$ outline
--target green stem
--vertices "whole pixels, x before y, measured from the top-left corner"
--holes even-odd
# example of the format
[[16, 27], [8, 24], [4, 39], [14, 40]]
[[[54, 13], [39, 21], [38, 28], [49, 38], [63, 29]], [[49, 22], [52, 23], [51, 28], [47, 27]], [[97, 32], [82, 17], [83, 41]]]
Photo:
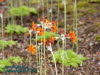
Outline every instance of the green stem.
[[[37, 62], [36, 63], [38, 68], [39, 63], [38, 60], [38, 51], [37, 50], [38, 50], [37, 46], [38, 48], [37, 41], [36, 41], [36, 60]], [[36, 40], [37, 40], [37, 34], [36, 35]], [[38, 73], [36, 74], [38, 75]]]
[[51, 51], [51, 55], [52, 54], [55, 66], [56, 75], [58, 75], [58, 72], [56, 63], [56, 59], [55, 59], [53, 51]]
[[[29, 54], [29, 65], [31, 68], [31, 58], [32, 60], [31, 54]], [[23, 27], [23, 16], [21, 14], [21, 24]], [[31, 35], [32, 37], [32, 33], [30, 33], [30, 46], [32, 44], [31, 39], [32, 41]], [[21, 0], [20, 7], [22, 4], [22, 0]], [[31, 75], [31, 72], [28, 74]]]
[[[3, 17], [3, 13], [1, 19], [2, 31], [2, 39], [4, 39], [4, 28]], [[3, 60], [5, 58], [4, 55], [4, 42], [3, 45], [3, 50], [2, 54]]]
[[77, 4], [76, 0], [75, 0], [74, 7], [74, 11], [75, 23], [76, 31], [75, 29], [76, 33], [76, 38], [77, 36], [76, 45], [76, 51], [78, 54], [78, 31], [77, 27], [78, 29], [77, 22]]

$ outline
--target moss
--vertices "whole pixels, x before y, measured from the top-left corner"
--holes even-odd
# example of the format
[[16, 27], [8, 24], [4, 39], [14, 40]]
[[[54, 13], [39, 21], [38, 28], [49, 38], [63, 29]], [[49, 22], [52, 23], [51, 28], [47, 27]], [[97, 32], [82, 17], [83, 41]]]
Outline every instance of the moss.
[[96, 41], [100, 42], [100, 35], [96, 35], [94, 39]]

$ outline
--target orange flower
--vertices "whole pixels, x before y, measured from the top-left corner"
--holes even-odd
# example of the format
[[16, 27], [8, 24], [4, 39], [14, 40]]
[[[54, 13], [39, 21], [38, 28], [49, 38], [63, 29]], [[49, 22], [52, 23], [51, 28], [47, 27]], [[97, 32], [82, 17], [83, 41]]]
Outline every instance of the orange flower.
[[52, 25], [52, 32], [55, 33], [58, 28], [55, 24], [53, 27]]
[[72, 31], [69, 32], [70, 39], [72, 39], [73, 43], [76, 43], [76, 39], [77, 40], [74, 32]]
[[4, 2], [6, 0], [0, 0], [0, 2]]
[[42, 22], [46, 24], [42, 25], [45, 27], [50, 27], [50, 23], [52, 23], [47, 19], [46, 19]]
[[51, 43], [54, 43], [55, 38], [51, 36], [50, 39]]
[[58, 23], [55, 21], [53, 21], [52, 24], [55, 25]]
[[49, 23], [51, 22], [47, 19], [43, 19], [45, 20], [43, 22], [48, 24]]
[[29, 45], [28, 48], [29, 51], [33, 54], [35, 54], [36, 49], [33, 45]]
[[44, 34], [44, 30], [43, 29], [39, 27], [37, 30], [38, 31], [39, 31], [38, 35], [43, 35]]
[[42, 41], [45, 45], [47, 41], [46, 39], [42, 39]]
[[32, 22], [32, 28], [35, 32], [36, 30], [37, 24], [36, 26], [34, 22]]

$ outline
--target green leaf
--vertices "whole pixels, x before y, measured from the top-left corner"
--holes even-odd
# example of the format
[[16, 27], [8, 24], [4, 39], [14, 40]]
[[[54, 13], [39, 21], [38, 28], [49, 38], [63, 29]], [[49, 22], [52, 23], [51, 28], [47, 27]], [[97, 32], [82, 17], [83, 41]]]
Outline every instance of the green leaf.
[[69, 63], [74, 67], [78, 67], [78, 64], [76, 63]]
[[9, 59], [8, 60], [17, 64], [22, 62], [22, 57], [21, 59], [18, 55], [17, 57], [9, 57]]
[[6, 28], [6, 32], [11, 34], [15, 33], [19, 34], [28, 32], [30, 30], [26, 27], [23, 27], [19, 25], [12, 25], [8, 24]]
[[[85, 60], [87, 59], [81, 55], [76, 54], [73, 50], [66, 50], [68, 51], [63, 50], [60, 48], [59, 47], [58, 51], [55, 52], [54, 55], [56, 62], [58, 62], [66, 66], [69, 66], [78, 67], [78, 64], [82, 64], [84, 59]], [[51, 61], [54, 62], [54, 61], [55, 60]], [[52, 59], [53, 59], [53, 58], [52, 57]]]
[[81, 60], [88, 60], [86, 58], [81, 55], [78, 55], [78, 58]]
[[18, 43], [15, 41], [10, 40], [8, 41], [0, 40], [0, 49], [2, 49], [8, 46], [16, 45]]
[[14, 7], [9, 10], [10, 14], [13, 16], [27, 16], [31, 14], [29, 13], [37, 14], [37, 10], [34, 8], [30, 8], [26, 6], [21, 6], [19, 7]]

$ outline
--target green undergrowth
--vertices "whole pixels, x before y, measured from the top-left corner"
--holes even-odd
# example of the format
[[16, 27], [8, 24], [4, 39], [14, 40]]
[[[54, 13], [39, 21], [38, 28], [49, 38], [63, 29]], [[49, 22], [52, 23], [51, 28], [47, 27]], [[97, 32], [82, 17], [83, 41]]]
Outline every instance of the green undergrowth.
[[8, 59], [4, 59], [0, 60], [0, 70], [2, 73], [4, 70], [5, 72], [4, 67], [8, 66], [12, 66], [14, 64], [22, 63], [22, 59], [23, 60], [21, 57], [17, 56], [18, 57], [11, 57], [13, 56], [9, 57]]
[[[96, 9], [98, 8], [96, 7], [99, 7], [99, 4], [98, 4], [100, 1], [98, 0], [92, 0], [94, 1], [90, 0], [91, 1], [83, 0], [79, 0], [81, 1], [77, 1], [77, 7], [78, 13], [78, 17], [80, 17], [84, 15], [86, 15], [92, 14], [98, 12], [100, 11]], [[59, 4], [60, 11], [61, 9], [63, 13], [70, 13], [74, 13], [74, 4], [73, 0], [67, 0], [66, 3], [67, 1], [66, 8], [66, 12], [64, 10], [64, 4], [63, 4], [61, 0]], [[92, 2], [98, 2], [96, 3], [90, 3]], [[71, 9], [71, 10], [70, 11], [70, 9]], [[84, 14], [84, 13], [85, 13], [86, 14]]]
[[31, 14], [29, 13], [37, 14], [37, 10], [36, 9], [32, 7], [33, 8], [30, 8], [26, 6], [22, 6], [18, 7], [14, 7], [9, 10], [11, 16], [29, 16]]
[[[69, 66], [78, 67], [78, 65], [83, 63], [84, 60], [86, 60], [86, 58], [79, 54], [76, 54], [73, 50], [69, 50], [65, 51], [59, 48], [57, 52], [54, 53], [54, 55], [56, 62], [63, 64], [65, 66]], [[53, 58], [52, 57], [52, 59], [53, 59]], [[54, 62], [54, 61], [53, 60], [53, 62]]]
[[22, 27], [21, 25], [12, 25], [8, 24], [6, 28], [6, 32], [10, 34], [16, 33], [19, 34], [28, 32], [30, 30], [26, 27]]
[[36, 39], [35, 37], [35, 41], [40, 40], [44, 39], [45, 36], [45, 39], [50, 39], [50, 36], [54, 37], [58, 37], [61, 36], [55, 33], [49, 32], [45, 32], [44, 35], [40, 36], [37, 36], [37, 40]]
[[16, 45], [18, 43], [15, 41], [11, 41], [13, 40], [8, 41], [0, 40], [0, 49], [2, 49], [8, 46]]

